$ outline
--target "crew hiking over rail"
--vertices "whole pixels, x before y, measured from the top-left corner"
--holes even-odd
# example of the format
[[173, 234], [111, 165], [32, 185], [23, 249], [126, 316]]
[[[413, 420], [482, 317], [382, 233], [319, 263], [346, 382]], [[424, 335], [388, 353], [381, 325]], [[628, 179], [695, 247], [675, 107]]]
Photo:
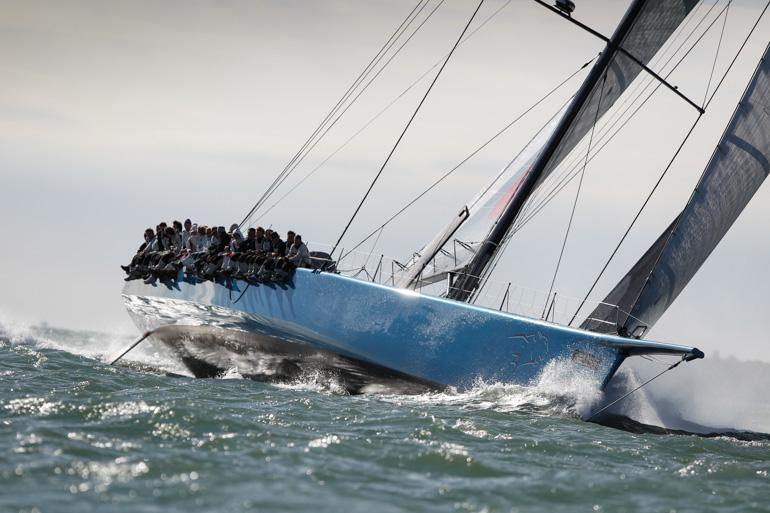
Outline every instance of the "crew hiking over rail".
[[147, 228], [144, 233], [144, 240], [129, 264], [120, 267], [127, 273], [126, 281], [141, 279], [149, 285], [159, 280], [176, 280], [183, 269], [186, 279], [212, 280], [234, 278], [256, 283], [277, 282], [287, 282], [293, 270], [298, 267], [311, 268], [328, 267], [330, 260], [325, 253], [317, 252], [311, 253], [299, 234], [289, 230], [284, 241], [278, 231], [261, 227], [248, 228], [245, 238], [237, 225], [233, 223], [227, 231], [224, 226], [199, 226], [186, 219], [184, 224], [175, 220], [170, 227], [163, 221], [154, 228]]

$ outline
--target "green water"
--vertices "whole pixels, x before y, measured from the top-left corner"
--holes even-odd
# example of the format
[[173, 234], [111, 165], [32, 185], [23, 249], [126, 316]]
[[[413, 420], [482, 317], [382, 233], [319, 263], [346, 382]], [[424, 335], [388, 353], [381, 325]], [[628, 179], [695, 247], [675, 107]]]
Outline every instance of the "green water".
[[668, 434], [637, 434], [579, 420], [579, 397], [556, 393], [561, 386], [480, 385], [469, 392], [408, 396], [380, 395], [348, 396], [332, 383], [311, 377], [294, 385], [269, 385], [238, 378], [197, 380], [146, 372], [135, 366], [112, 368], [100, 361], [122, 344], [96, 334], [41, 329], [0, 335], [0, 512], [166, 511], [293, 511], [346, 512], [456, 511], [483, 512], [536, 511], [770, 511], [770, 441], [760, 436], [750, 442], [726, 436], [713, 438]]

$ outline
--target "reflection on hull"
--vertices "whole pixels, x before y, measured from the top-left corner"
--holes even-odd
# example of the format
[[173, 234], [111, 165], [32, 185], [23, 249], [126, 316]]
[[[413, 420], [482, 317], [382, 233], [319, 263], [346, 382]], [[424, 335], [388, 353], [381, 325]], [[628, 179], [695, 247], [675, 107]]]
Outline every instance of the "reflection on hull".
[[195, 377], [210, 378], [223, 375], [226, 371], [234, 370], [246, 378], [271, 383], [289, 383], [315, 375], [339, 384], [346, 392], [355, 394], [373, 391], [386, 391], [390, 393], [421, 393], [443, 389], [441, 385], [418, 379], [377, 365], [359, 361], [305, 345], [288, 342], [279, 338], [247, 332], [204, 326], [172, 326], [161, 327], [152, 334], [153, 339], [159, 340], [173, 351]]
[[[265, 284], [251, 285], [238, 280], [228, 284], [209, 282], [188, 282], [181, 278], [173, 283], [150, 285], [137, 281], [127, 282], [123, 292], [127, 308], [138, 327], [143, 330], [169, 325], [204, 326], [250, 333], [239, 342], [241, 348], [250, 345], [273, 349], [292, 346], [296, 355], [310, 349], [373, 368], [384, 369], [418, 382], [441, 386], [470, 387], [476, 379], [524, 384], [536, 376], [548, 362], [558, 359], [572, 360], [596, 377], [598, 383], [605, 384], [629, 352], [629, 340], [578, 330], [451, 301], [330, 274], [297, 269], [288, 285]], [[227, 361], [220, 360], [221, 355], [204, 350], [216, 344], [213, 332], [205, 332], [206, 344], [179, 339], [180, 356], [186, 350], [200, 375], [238, 366], [238, 351], [231, 351]], [[634, 348], [677, 347], [633, 340]]]

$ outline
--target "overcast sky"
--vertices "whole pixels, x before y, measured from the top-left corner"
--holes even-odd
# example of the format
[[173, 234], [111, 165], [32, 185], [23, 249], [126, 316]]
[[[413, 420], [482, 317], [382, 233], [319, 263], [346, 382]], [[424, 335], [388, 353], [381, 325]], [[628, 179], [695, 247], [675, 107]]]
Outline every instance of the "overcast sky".
[[[205, 224], [229, 224], [240, 219], [414, 5], [417, 0], [345, 1], [0, 1], [0, 212], [6, 228], [0, 260], [0, 319], [42, 321], [66, 327], [133, 331], [120, 297], [123, 274], [118, 265], [128, 262], [147, 226], [188, 217]], [[351, 245], [602, 49], [602, 43], [528, 0], [514, 0], [457, 51], [344, 241]], [[576, 298], [584, 293], [696, 116], [694, 110], [663, 88], [589, 166], [556, 290]], [[766, 233], [770, 195], [765, 184], [711, 258], [651, 334], [652, 338], [696, 346], [725, 355], [770, 361], [767, 331], [770, 246]], [[429, 76], [259, 222], [282, 230], [293, 228], [315, 243], [333, 243], [424, 92]], [[770, 19], [764, 19], [717, 95], [714, 102], [595, 295], [607, 292], [683, 206], [767, 43]], [[404, 260], [426, 242], [522, 147], [533, 133], [577, 89], [581, 75], [467, 164], [384, 232], [373, 250]], [[287, 183], [294, 184], [450, 49], [477, 2], [447, 0]], [[513, 240], [495, 278], [547, 291], [576, 190], [569, 187]], [[721, 20], [670, 79], [684, 93], [702, 103], [717, 46]], [[733, 1], [713, 76], [720, 78], [765, 2]], [[574, 16], [609, 35], [629, 3], [616, 0], [581, 0]], [[500, 0], [486, 0], [474, 27], [505, 3]]]

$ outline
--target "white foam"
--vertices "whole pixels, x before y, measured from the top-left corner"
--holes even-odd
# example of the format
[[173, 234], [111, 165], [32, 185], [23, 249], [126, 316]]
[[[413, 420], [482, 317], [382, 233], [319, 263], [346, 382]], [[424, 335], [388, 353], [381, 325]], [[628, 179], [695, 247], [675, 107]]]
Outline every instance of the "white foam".
[[229, 368], [225, 373], [220, 376], [220, 379], [242, 379], [245, 377], [244, 376], [240, 374], [236, 368]]
[[303, 372], [297, 379], [293, 380], [289, 383], [278, 383], [273, 386], [285, 389], [304, 391], [311, 391], [339, 395], [347, 395], [346, 389], [333, 374], [314, 370]]
[[570, 361], [554, 361], [549, 363], [531, 384], [523, 385], [477, 380], [472, 387], [461, 392], [451, 389], [445, 392], [423, 394], [415, 396], [400, 395], [384, 396], [383, 400], [409, 404], [440, 404], [455, 405], [465, 408], [504, 412], [525, 411], [579, 417], [587, 414], [602, 396], [598, 382], [592, 374], [582, 367], [574, 364]]
[[[51, 349], [65, 351], [76, 355], [107, 362], [111, 361], [141, 335], [137, 333], [119, 331], [109, 333], [69, 330], [51, 327], [46, 324], [39, 324], [11, 319], [0, 311], [0, 336], [9, 340], [11, 344], [20, 348]], [[189, 374], [185, 367], [164, 348], [150, 340], [146, 340], [122, 358], [124, 362], [132, 362], [147, 366], [157, 370], [182, 374]]]
[[[683, 365], [613, 406], [609, 412], [627, 416], [639, 422], [670, 428], [690, 430], [692, 422], [716, 429], [742, 429], [770, 433], [770, 403], [765, 392], [770, 388], [770, 364], [759, 362], [744, 362], [727, 359], [711, 358]], [[385, 385], [371, 385], [364, 388], [365, 393], [379, 394], [380, 400], [411, 404], [443, 404], [472, 409], [490, 409], [502, 412], [525, 410], [550, 415], [564, 415], [583, 418], [638, 386], [642, 381], [660, 370], [660, 366], [651, 369], [650, 363], [632, 357], [623, 366], [604, 393], [600, 391], [598, 382], [588, 370], [569, 361], [554, 361], [549, 363], [531, 384], [525, 386], [494, 382], [477, 381], [471, 388], [460, 392], [454, 390], [416, 395], [386, 395], [393, 392]], [[7, 314], [0, 312], [0, 337], [8, 340], [15, 350], [26, 351], [36, 359], [35, 366], [44, 363], [46, 358], [38, 349], [56, 349], [107, 362], [139, 337], [137, 333], [116, 332], [111, 334], [82, 331], [70, 331], [10, 318]], [[178, 374], [189, 374], [180, 361], [161, 347], [148, 340], [130, 352], [123, 360]], [[328, 373], [313, 372], [304, 374], [292, 383], [275, 385], [282, 388], [345, 395], [346, 391], [336, 378]], [[241, 375], [234, 369], [225, 374], [224, 379], [241, 379]]]

